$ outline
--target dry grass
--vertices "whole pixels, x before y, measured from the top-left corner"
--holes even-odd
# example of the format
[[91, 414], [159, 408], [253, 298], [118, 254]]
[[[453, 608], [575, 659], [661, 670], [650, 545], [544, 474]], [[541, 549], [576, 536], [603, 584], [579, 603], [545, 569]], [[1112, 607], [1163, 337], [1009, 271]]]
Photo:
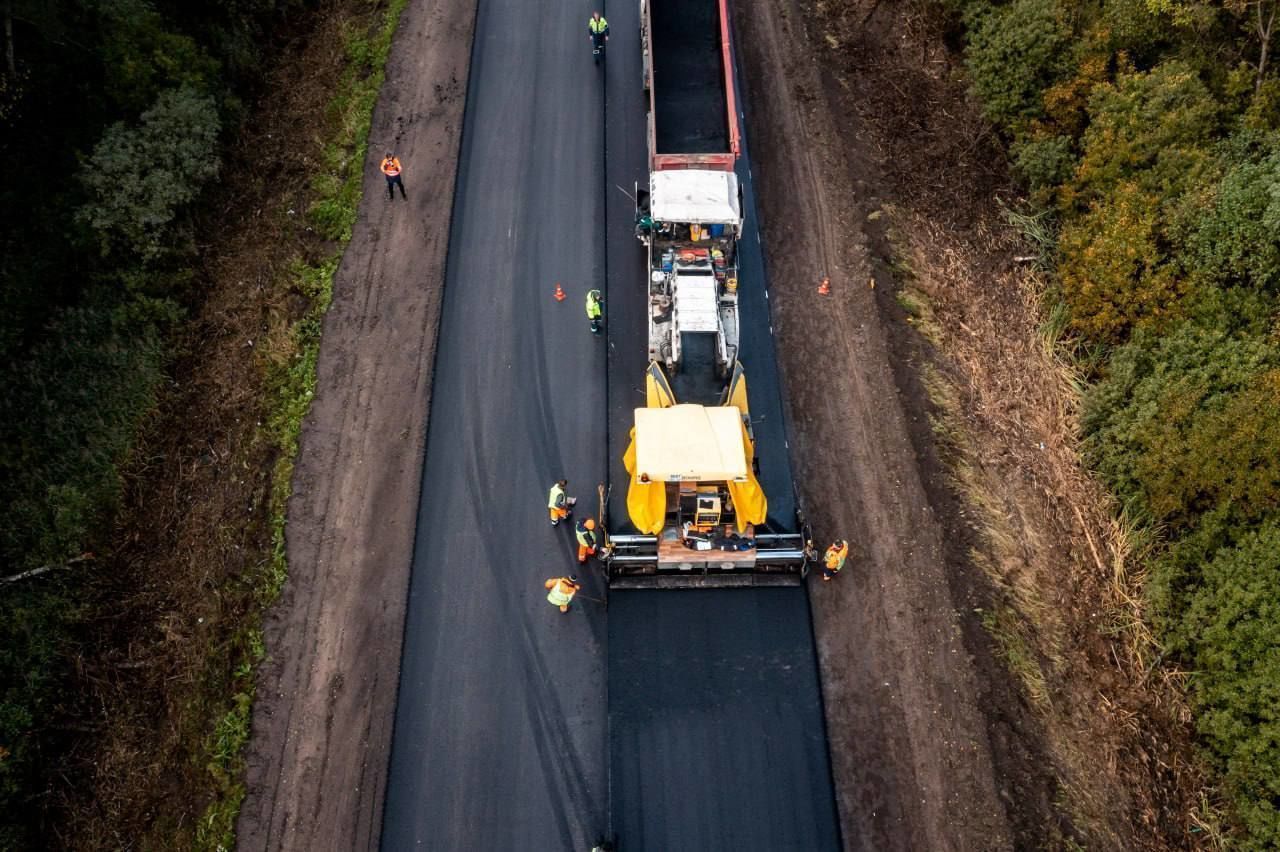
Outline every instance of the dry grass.
[[989, 581], [999, 605], [981, 614], [983, 624], [1043, 725], [1064, 800], [1060, 806], [1093, 847], [1153, 849], [1215, 847], [1219, 836], [1203, 780], [1189, 758], [1186, 708], [1178, 674], [1158, 666], [1159, 652], [1144, 617], [1142, 587], [1151, 534], [1137, 531], [1081, 463], [1078, 435], [1082, 377], [1058, 349], [1062, 317], [1044, 302], [1045, 283], [1038, 263], [1013, 261], [1030, 250], [1008, 227], [978, 227], [963, 237], [921, 217], [894, 210], [891, 237], [898, 255], [895, 271], [910, 275], [898, 298], [911, 323], [937, 352], [922, 378], [936, 410], [932, 429], [979, 542], [971, 559]]

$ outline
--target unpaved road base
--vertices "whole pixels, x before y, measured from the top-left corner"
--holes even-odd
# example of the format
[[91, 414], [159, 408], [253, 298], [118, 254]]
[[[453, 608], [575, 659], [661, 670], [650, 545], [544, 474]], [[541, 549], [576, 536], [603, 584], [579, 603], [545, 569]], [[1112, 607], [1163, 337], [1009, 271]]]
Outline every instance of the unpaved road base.
[[[814, 576], [811, 589], [833, 770], [846, 849], [992, 850], [1013, 847], [1003, 802], [997, 792], [977, 678], [966, 646], [948, 581], [943, 526], [935, 515], [922, 475], [930, 460], [918, 457], [911, 439], [911, 414], [901, 398], [888, 337], [879, 308], [865, 217], [872, 209], [877, 174], [865, 141], [840, 133], [817, 61], [812, 58], [823, 34], [799, 0], [742, 0], [734, 5], [737, 43], [746, 76], [747, 130], [759, 192], [781, 366], [791, 412], [794, 456], [802, 496], [818, 536], [851, 540], [853, 552], [844, 575], [827, 584]], [[815, 292], [822, 276], [830, 277], [833, 294], [827, 298]]]

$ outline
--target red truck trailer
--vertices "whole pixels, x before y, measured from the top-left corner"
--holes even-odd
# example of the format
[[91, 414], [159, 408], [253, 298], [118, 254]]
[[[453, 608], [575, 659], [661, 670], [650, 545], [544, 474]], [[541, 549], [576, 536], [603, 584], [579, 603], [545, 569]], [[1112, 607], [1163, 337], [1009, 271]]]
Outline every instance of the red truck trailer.
[[675, 169], [708, 169], [732, 171], [740, 151], [726, 0], [641, 0], [641, 35], [643, 77], [648, 106], [648, 137], [651, 172]]

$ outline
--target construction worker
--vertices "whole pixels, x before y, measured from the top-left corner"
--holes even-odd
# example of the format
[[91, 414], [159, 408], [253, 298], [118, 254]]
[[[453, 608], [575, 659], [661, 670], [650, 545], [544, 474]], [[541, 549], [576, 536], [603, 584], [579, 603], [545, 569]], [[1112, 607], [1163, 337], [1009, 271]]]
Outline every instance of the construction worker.
[[599, 53], [605, 42], [607, 42], [609, 33], [609, 26], [607, 20], [603, 17], [599, 11], [594, 11], [588, 23], [589, 36], [592, 42], [595, 52]]
[[572, 600], [580, 587], [575, 574], [568, 577], [550, 578], [543, 585], [548, 590], [547, 599], [549, 603], [558, 607], [562, 613], [568, 612]]
[[838, 538], [826, 551], [824, 555], [823, 576], [823, 581], [830, 581], [843, 568], [848, 555], [849, 547], [847, 541]]
[[591, 330], [593, 334], [600, 334], [602, 327], [603, 300], [598, 289], [592, 289], [587, 293], [585, 307], [587, 318], [589, 319]]
[[398, 185], [403, 199], [407, 200], [401, 174], [401, 163], [393, 152], [387, 152], [380, 166], [382, 172], [386, 178], [389, 200], [394, 200], [394, 189]]
[[551, 526], [557, 526], [561, 520], [570, 517], [576, 498], [568, 497], [566, 493], [567, 479], [559, 479], [551, 486], [548, 499], [548, 507]]
[[588, 556], [596, 554], [598, 547], [598, 541], [594, 531], [596, 526], [594, 519], [588, 518], [578, 522], [575, 526], [575, 533], [578, 544], [577, 561], [581, 564], [586, 562]]

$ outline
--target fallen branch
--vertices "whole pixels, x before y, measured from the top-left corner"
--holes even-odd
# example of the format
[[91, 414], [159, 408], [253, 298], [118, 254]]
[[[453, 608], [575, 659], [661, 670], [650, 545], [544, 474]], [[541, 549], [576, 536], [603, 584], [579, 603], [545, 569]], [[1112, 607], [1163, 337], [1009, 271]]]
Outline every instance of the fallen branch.
[[85, 553], [64, 563], [52, 564], [36, 568], [10, 576], [0, 578], [0, 584], [10, 584], [58, 570], [67, 570], [74, 566], [94, 559], [94, 553]]

